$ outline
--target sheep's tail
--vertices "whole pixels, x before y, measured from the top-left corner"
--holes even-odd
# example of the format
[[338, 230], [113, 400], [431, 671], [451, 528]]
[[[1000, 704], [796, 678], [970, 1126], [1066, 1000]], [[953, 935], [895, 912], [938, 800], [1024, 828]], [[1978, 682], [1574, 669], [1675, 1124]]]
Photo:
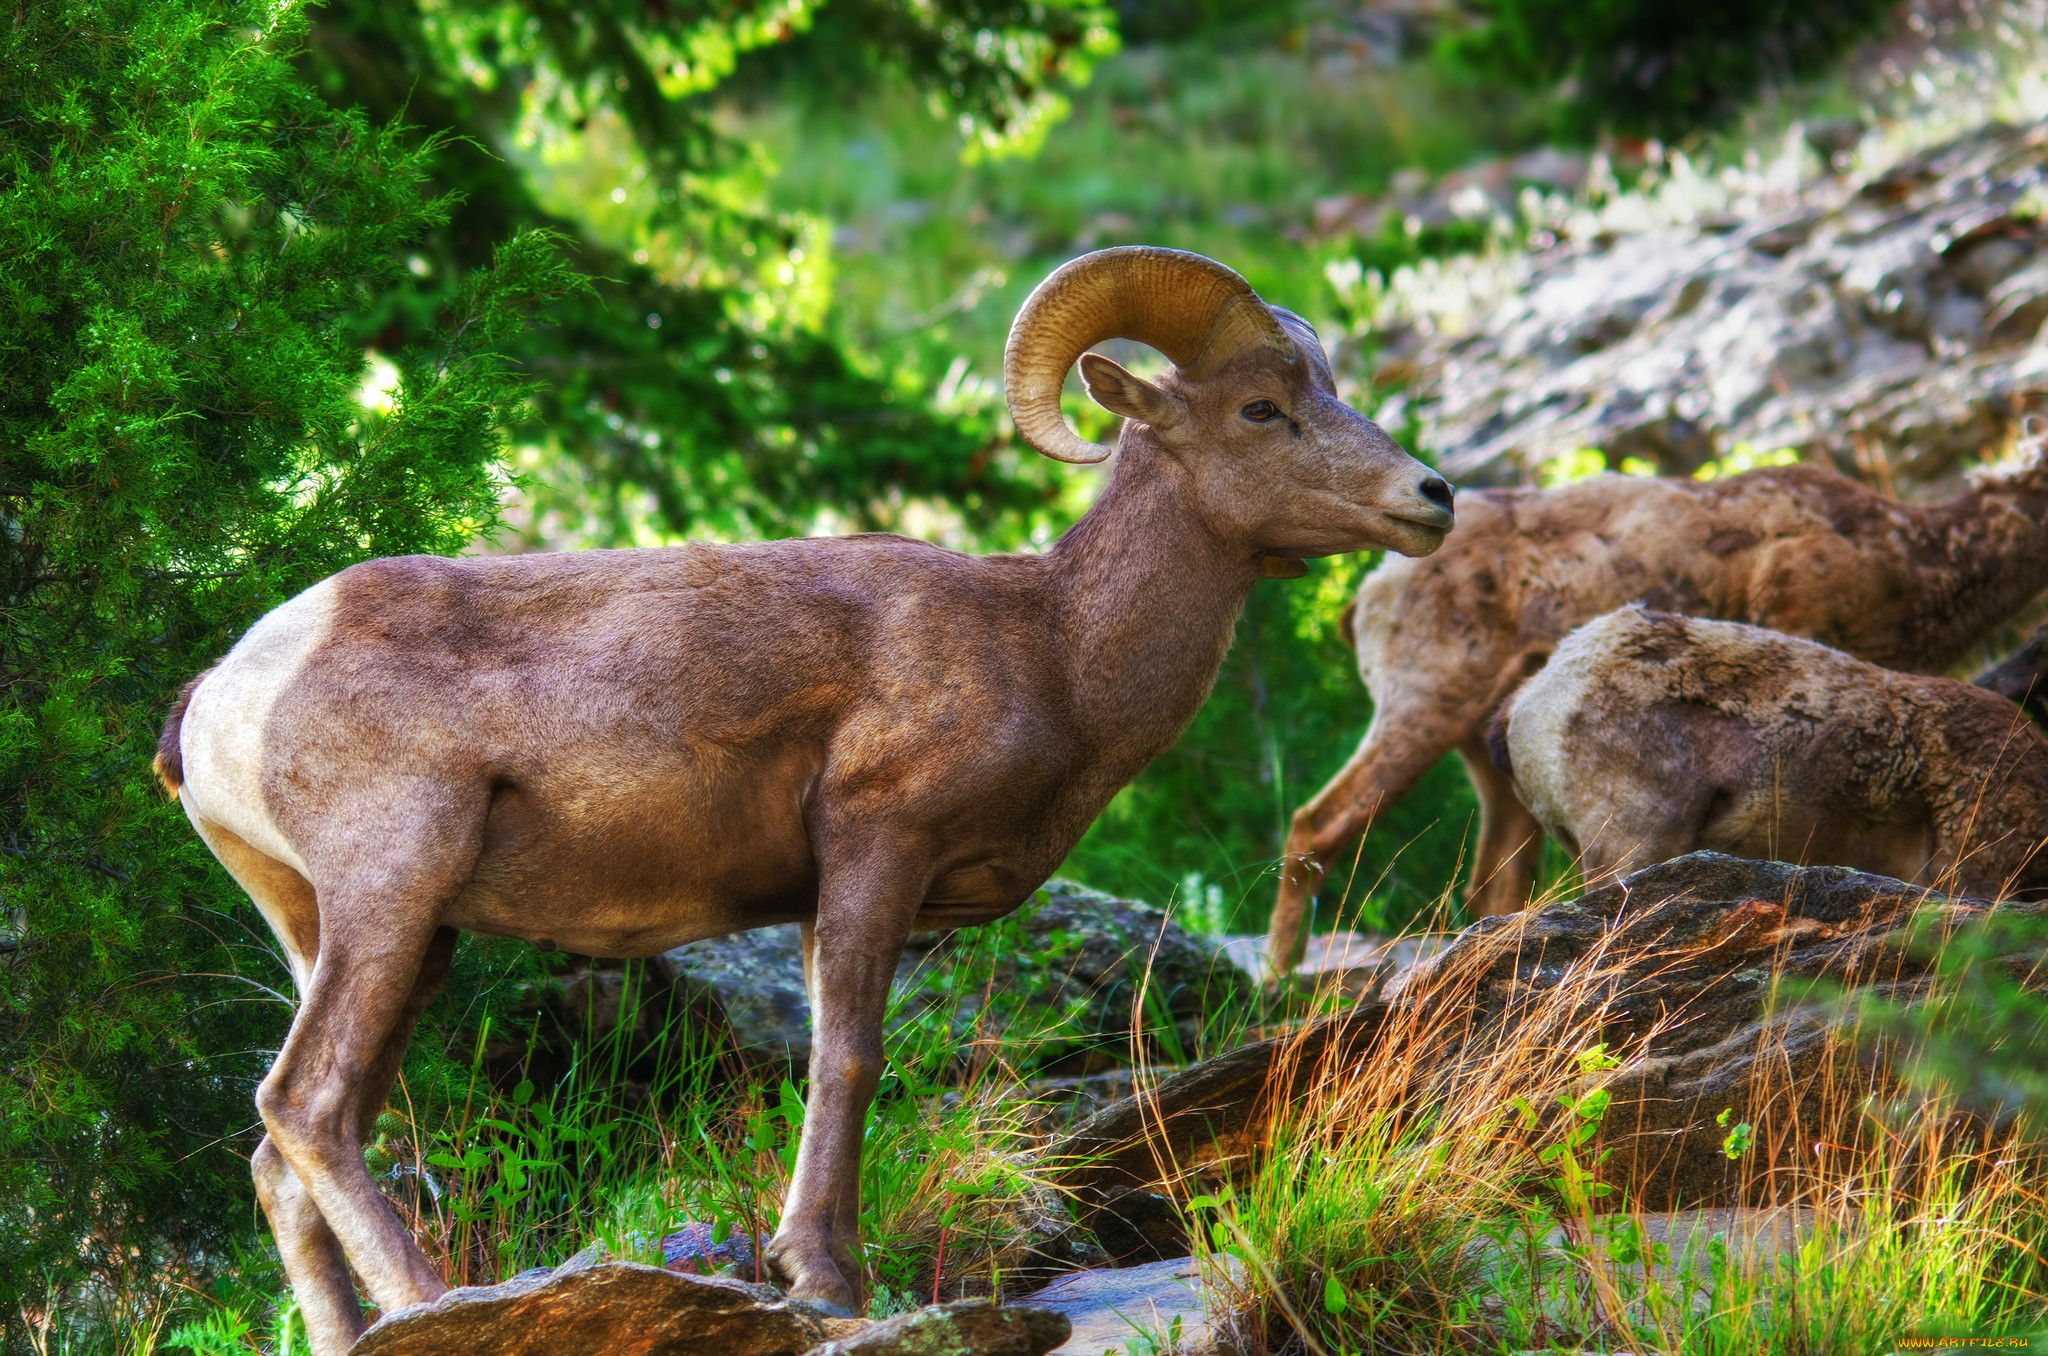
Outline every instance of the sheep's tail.
[[171, 705], [166, 723], [160, 735], [154, 765], [155, 772], [173, 799], [178, 797], [184, 782], [181, 741], [182, 723], [192, 695], [211, 670], [210, 667], [183, 685]]

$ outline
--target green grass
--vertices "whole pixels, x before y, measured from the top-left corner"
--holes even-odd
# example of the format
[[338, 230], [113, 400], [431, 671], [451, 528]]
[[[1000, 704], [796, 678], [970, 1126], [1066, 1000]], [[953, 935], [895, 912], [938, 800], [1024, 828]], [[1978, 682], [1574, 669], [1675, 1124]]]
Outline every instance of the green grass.
[[[489, 1030], [478, 1033], [468, 1084], [434, 1110], [416, 1104], [401, 1083], [365, 1156], [438, 1273], [448, 1285], [492, 1284], [533, 1266], [557, 1265], [594, 1241], [615, 1258], [661, 1264], [660, 1238], [688, 1221], [711, 1224], [715, 1237], [774, 1232], [803, 1117], [802, 1088], [767, 1071], [743, 1068], [696, 1022], [639, 1023], [635, 1009], [646, 1000], [644, 970], [634, 966], [617, 1025], [581, 1050], [562, 1082], [545, 1092], [524, 1081], [499, 1088], [485, 1074]], [[861, 1220], [875, 1317], [942, 1299], [994, 1294], [1024, 1265], [1026, 1248], [1070, 1223], [1042, 1151], [1063, 1110], [1028, 1087], [1033, 1072], [1072, 1049], [1077, 1011], [1043, 1006], [1002, 978], [1026, 942], [1011, 920], [968, 931], [933, 960], [923, 982], [900, 990], [889, 1020], [888, 1063], [864, 1142]], [[283, 1352], [295, 1318], [267, 1239], [258, 1254], [233, 1260], [199, 1290], [156, 1276], [152, 1289], [118, 1307], [70, 1296], [55, 1307], [50, 1350], [148, 1352], [160, 1344], [209, 1356], [256, 1350]], [[1170, 1015], [1143, 999], [1120, 1061], [1198, 1058], [1238, 1044], [1253, 1012], [1215, 1012], [1191, 1049], [1181, 1050]]]
[[[1758, 1125], [1727, 1126], [1730, 1189], [1737, 1197], [1805, 1211], [1811, 1230], [1783, 1247], [1748, 1248], [1705, 1227], [1677, 1249], [1653, 1240], [1648, 1219], [1605, 1174], [1606, 1074], [1641, 1056], [1598, 1044], [1602, 982], [1589, 966], [1530, 1004], [1508, 1040], [1472, 1051], [1449, 1073], [1436, 1052], [1463, 1027], [1456, 977], [1428, 1004], [1401, 1011], [1365, 1054], [1318, 1071], [1307, 1092], [1281, 1112], [1234, 1181], [1190, 1183], [1189, 1209], [1212, 1256], [1235, 1260], [1219, 1306], [1245, 1330], [1295, 1333], [1314, 1356], [1386, 1351], [1633, 1351], [1685, 1356], [1849, 1356], [1898, 1350], [1907, 1339], [1966, 1334], [2014, 1339], [2048, 1331], [2048, 1156], [2020, 1125], [1955, 1120], [1953, 1095], [1863, 1102], [1823, 1089], [1816, 1103], [1774, 1096]], [[1988, 1012], [1976, 1029], [1978, 1040], [2005, 1041], [2009, 1029]]]

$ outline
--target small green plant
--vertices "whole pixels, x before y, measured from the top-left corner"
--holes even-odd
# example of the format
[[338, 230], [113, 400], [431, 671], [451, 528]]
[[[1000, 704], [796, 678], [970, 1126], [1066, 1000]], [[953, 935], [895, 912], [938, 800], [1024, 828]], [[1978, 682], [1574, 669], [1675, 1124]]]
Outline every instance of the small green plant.
[[1727, 1130], [1721, 1147], [1723, 1155], [1730, 1160], [1739, 1160], [1748, 1153], [1753, 1143], [1753, 1127], [1748, 1121], [1730, 1125], [1731, 1110], [1725, 1109], [1716, 1115], [1716, 1125]]
[[1124, 1341], [1120, 1348], [1111, 1348], [1112, 1353], [1120, 1350], [1123, 1356], [1177, 1356], [1183, 1349], [1183, 1317], [1175, 1313], [1163, 1327], [1152, 1327], [1127, 1317], [1122, 1320], [1133, 1329], [1132, 1335]]

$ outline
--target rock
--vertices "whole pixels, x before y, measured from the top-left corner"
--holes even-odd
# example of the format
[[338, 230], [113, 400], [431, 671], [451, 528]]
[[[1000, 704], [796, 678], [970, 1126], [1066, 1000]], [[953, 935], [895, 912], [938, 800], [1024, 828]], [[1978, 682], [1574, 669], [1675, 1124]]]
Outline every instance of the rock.
[[1218, 940], [1187, 931], [1148, 903], [1115, 897], [1068, 880], [1054, 879], [1015, 916], [1027, 947], [997, 980], [1038, 989], [1034, 1000], [1049, 1006], [1074, 1005], [1081, 1009], [1073, 1027], [1075, 1052], [1049, 1073], [1086, 1073], [1121, 1062], [1133, 1023], [1133, 1010], [1142, 988], [1149, 1002], [1172, 1017], [1181, 1050], [1193, 1051], [1205, 1014], [1220, 1003], [1248, 1000], [1253, 990], [1243, 974], [1231, 963]]
[[[1446, 949], [1346, 1013], [1192, 1067], [1082, 1122], [1048, 1154], [1078, 1164], [1063, 1175], [1085, 1209], [1155, 1187], [1160, 1161], [1190, 1169], [1254, 1150], [1263, 1117], [1337, 1059], [1361, 1058], [1387, 1031], [1422, 1032], [1402, 1057], [1420, 1071], [1416, 1095], [1427, 1099], [1481, 1066], [1490, 1052], [1511, 1044], [1546, 992], [1570, 979], [1573, 1013], [1597, 1022], [1596, 1039], [1628, 1058], [1600, 1082], [1612, 1097], [1600, 1146], [1613, 1152], [1601, 1169], [1633, 1208], [1656, 1210], [1713, 1202], [1777, 1165], [1796, 1170], [1815, 1143], [1849, 1133], [1833, 1121], [1858, 1115], [1862, 1093], [1892, 1088], [1883, 1047], [1859, 1046], [1834, 1022], [1835, 1007], [1797, 998], [1802, 985], [1821, 980], [1892, 1002], [1911, 1003], [1929, 991], [1931, 961], [1911, 940], [1916, 923], [1948, 929], [1994, 908], [1838, 867], [1803, 868], [1695, 852], [1572, 900], [1477, 923]], [[1775, 1144], [1781, 1160], [1749, 1162], [1742, 1176], [1731, 1175], [1717, 1114], [1754, 1123], [1759, 1156]], [[1997, 908], [2048, 917], [2048, 904], [2002, 904]], [[1771, 1133], [1777, 1123], [1801, 1128], [1797, 1135]]]
[[1067, 1340], [1070, 1329], [1068, 1318], [1049, 1307], [1016, 1305], [1000, 1306], [988, 1300], [973, 1299], [922, 1308], [911, 1313], [866, 1325], [859, 1333], [826, 1343], [810, 1356], [1044, 1356]]
[[1094, 1236], [1113, 1267], [1130, 1267], [1167, 1260], [1184, 1255], [1191, 1245], [1184, 1219], [1176, 1203], [1163, 1193], [1138, 1189], [1112, 1188], [1101, 1192], [1077, 1196], [1078, 1224]]
[[801, 1356], [829, 1336], [821, 1320], [806, 1308], [785, 1301], [772, 1289], [721, 1278], [687, 1276], [635, 1263], [601, 1261], [594, 1250], [550, 1271], [526, 1274], [495, 1286], [457, 1287], [430, 1303], [411, 1307], [381, 1318], [351, 1347], [351, 1356], [442, 1356], [455, 1352], [488, 1352], [496, 1356], [759, 1356]]
[[1143, 1334], [1165, 1338], [1179, 1321], [1179, 1343], [1169, 1348], [1162, 1339], [1157, 1349], [1173, 1351], [1178, 1356], [1216, 1356], [1235, 1349], [1213, 1323], [1204, 1301], [1199, 1263], [1185, 1256], [1141, 1266], [1074, 1273], [1062, 1278], [1021, 1302], [1063, 1315], [1072, 1325], [1071, 1336], [1055, 1350], [1055, 1356], [1098, 1356], [1110, 1349], [1130, 1351], [1133, 1338]]
[[[1076, 1009], [1064, 1035], [1068, 1053], [1050, 1073], [1082, 1074], [1122, 1062], [1140, 979], [1174, 1021], [1183, 1049], [1191, 1049], [1210, 1004], [1247, 997], [1251, 989], [1214, 940], [1189, 932], [1146, 903], [1117, 898], [1072, 882], [1054, 879], [1003, 924], [1019, 930], [1018, 950], [997, 960], [995, 980], [1006, 1002], [1022, 1002], [1055, 1014]], [[805, 1065], [809, 1055], [810, 1013], [803, 985], [799, 930], [788, 924], [693, 943], [667, 951], [659, 961], [683, 1000], [729, 1030], [733, 1046], [747, 1059]], [[977, 931], [915, 937], [898, 967], [896, 982], [908, 1015], [951, 1004], [954, 1026], [964, 1035], [981, 1012], [983, 989], [964, 994], [930, 981], [953, 949], [974, 944]]]
[[[1121, 1193], [1156, 1186], [1160, 1162], [1171, 1161], [1191, 1170], [1250, 1149], [1258, 1123], [1273, 1101], [1289, 1096], [1319, 1061], [1363, 1048], [1377, 1034], [1388, 1005], [1382, 1000], [1369, 1000], [1336, 1017], [1314, 1023], [1300, 1031], [1243, 1046], [1170, 1075], [1153, 1088], [1116, 1103], [1082, 1121], [1045, 1151], [1048, 1162], [1067, 1165], [1058, 1174], [1085, 1220], [1092, 1211], [1120, 1201]], [[1118, 1206], [1118, 1217], [1127, 1219], [1131, 1207]]]
[[729, 1032], [733, 1047], [746, 1059], [766, 1063], [785, 1063], [800, 1069], [808, 1064], [811, 1036], [809, 1007], [803, 977], [800, 929], [790, 923], [688, 943], [663, 953], [658, 962], [679, 992]]
[[[807, 1067], [811, 1040], [810, 1010], [803, 977], [800, 927], [795, 924], [770, 926], [686, 944], [663, 953], [656, 963], [673, 984], [679, 999], [701, 1018], [724, 1032], [732, 1048], [748, 1063], [782, 1066], [797, 1072]], [[915, 937], [897, 966], [897, 985], [912, 984], [935, 940], [933, 933]]]
[[1064, 1125], [1084, 1119], [1107, 1106], [1130, 1096], [1136, 1089], [1136, 1073], [1127, 1067], [1095, 1074], [1041, 1077], [1030, 1080], [1026, 1086], [1035, 1120], [1042, 1125]]
[[2026, 412], [2048, 406], [2048, 354], [2030, 344], [2048, 313], [2048, 227], [2031, 206], [2048, 154], [2048, 123], [2017, 127], [1994, 123], [1927, 150], [1862, 183], [1849, 176], [1816, 179], [1751, 215], [1598, 233], [1529, 258], [1525, 286], [1459, 334], [1439, 337], [1414, 359], [1416, 382], [1409, 392], [1445, 473], [1464, 485], [1527, 483], [1541, 464], [1587, 447], [1603, 451], [1610, 466], [1641, 456], [1665, 474], [1685, 474], [1745, 443], [1762, 452], [1783, 447], [1902, 489], [1938, 483], [1984, 451], [2000, 449]]

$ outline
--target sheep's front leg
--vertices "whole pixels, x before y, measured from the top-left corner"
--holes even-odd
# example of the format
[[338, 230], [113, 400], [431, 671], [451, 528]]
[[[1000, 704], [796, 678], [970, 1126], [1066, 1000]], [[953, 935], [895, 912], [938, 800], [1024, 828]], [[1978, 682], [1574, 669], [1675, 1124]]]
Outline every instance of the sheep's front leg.
[[1321, 886], [1326, 866], [1342, 846], [1365, 832], [1375, 815], [1405, 794], [1454, 743], [1443, 735], [1445, 722], [1435, 711], [1388, 708], [1378, 710], [1356, 754], [1313, 799], [1294, 813], [1281, 859], [1279, 888], [1269, 930], [1266, 952], [1270, 978], [1276, 981], [1292, 972], [1304, 954], [1303, 927], [1311, 900]]
[[1512, 914], [1526, 907], [1540, 858], [1544, 832], [1538, 820], [1521, 804], [1511, 780], [1495, 766], [1483, 745], [1467, 744], [1457, 750], [1481, 805], [1479, 835], [1466, 892], [1467, 910], [1474, 918]]
[[821, 885], [817, 920], [806, 928], [807, 978], [813, 1008], [813, 1036], [802, 1139], [778, 1230], [767, 1250], [768, 1261], [796, 1298], [852, 1314], [865, 1309], [865, 1279], [858, 1232], [862, 1133], [883, 1066], [882, 1023], [893, 977], [926, 881], [890, 862], [832, 874]]

